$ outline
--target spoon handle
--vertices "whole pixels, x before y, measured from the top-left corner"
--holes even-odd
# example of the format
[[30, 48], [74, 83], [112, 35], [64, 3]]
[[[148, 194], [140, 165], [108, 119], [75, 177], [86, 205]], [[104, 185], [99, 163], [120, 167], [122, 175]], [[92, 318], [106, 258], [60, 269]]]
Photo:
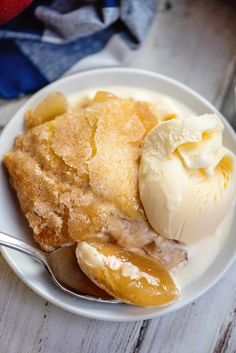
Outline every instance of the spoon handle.
[[0, 245], [8, 247], [23, 253], [32, 257], [37, 261], [47, 266], [47, 261], [46, 256], [43, 251], [40, 250], [14, 237], [0, 231]]

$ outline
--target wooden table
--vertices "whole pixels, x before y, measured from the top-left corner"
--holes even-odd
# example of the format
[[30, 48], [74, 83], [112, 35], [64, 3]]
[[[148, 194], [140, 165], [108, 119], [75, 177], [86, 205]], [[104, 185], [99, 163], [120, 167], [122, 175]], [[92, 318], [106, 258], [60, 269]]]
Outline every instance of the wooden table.
[[[12, 271], [4, 260], [0, 257], [0, 353], [35, 353], [39, 352], [54, 353], [116, 353], [121, 352], [132, 353], [203, 353], [207, 352], [222, 353], [232, 353], [236, 351], [236, 262], [224, 277], [210, 291], [195, 302], [176, 312], [157, 319], [132, 323], [122, 323], [100, 322], [79, 317], [64, 311], [45, 301], [25, 286]], [[178, 0], [162, 1], [158, 13], [145, 43], [129, 65], [148, 69], [165, 74], [184, 82], [207, 98], [220, 109], [236, 129], [236, 119], [234, 115], [233, 90], [236, 80], [236, 7], [232, 1], [208, 0], [204, 1]], [[2, 126], [10, 119], [12, 115], [27, 98], [13, 101], [1, 101], [0, 120]]]

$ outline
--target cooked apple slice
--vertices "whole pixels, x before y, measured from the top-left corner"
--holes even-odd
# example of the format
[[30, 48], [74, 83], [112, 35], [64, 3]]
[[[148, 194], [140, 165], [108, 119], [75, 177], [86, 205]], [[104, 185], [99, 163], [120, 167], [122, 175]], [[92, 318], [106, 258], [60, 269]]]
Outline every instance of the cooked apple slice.
[[99, 242], [95, 240], [79, 242], [76, 249], [76, 254], [77, 260], [83, 272], [96, 284], [112, 296], [119, 299], [124, 302], [142, 306], [157, 306], [167, 304], [179, 299], [180, 295], [178, 290], [171, 276], [164, 267], [153, 259], [142, 256], [132, 253], [126, 249], [114, 244]]
[[66, 98], [64, 94], [60, 92], [52, 92], [47, 96], [33, 109], [26, 112], [25, 120], [25, 124], [27, 129], [30, 129], [38, 125], [51, 120], [58, 116], [63, 114], [67, 111], [68, 107], [68, 103]]

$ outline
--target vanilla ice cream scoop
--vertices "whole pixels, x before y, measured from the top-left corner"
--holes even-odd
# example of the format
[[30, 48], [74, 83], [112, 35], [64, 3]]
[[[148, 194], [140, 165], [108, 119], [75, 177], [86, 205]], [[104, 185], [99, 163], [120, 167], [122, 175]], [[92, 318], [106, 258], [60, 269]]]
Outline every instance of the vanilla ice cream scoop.
[[156, 231], [167, 238], [174, 239], [188, 244], [197, 242], [204, 237], [214, 233], [232, 206], [236, 192], [236, 157], [231, 151], [222, 145], [222, 134], [224, 126], [216, 114], [206, 114], [198, 117], [180, 118], [167, 121], [161, 123], [150, 131], [145, 139], [142, 154], [139, 173], [139, 184], [140, 196], [149, 222]]

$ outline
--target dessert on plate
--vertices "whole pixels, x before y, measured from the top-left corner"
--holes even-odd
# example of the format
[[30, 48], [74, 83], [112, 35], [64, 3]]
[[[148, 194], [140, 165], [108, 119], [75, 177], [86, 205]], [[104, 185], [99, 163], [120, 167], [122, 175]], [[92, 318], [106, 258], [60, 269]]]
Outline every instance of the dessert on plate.
[[234, 201], [236, 178], [235, 155], [222, 144], [223, 123], [215, 114], [207, 114], [197, 117], [179, 104], [165, 97], [146, 94], [144, 100], [141, 93], [123, 88], [112, 88], [105, 90], [94, 90], [72, 97], [66, 97], [60, 92], [52, 93], [30, 111], [26, 112], [25, 121], [26, 131], [18, 136], [12, 149], [3, 158], [22, 210], [33, 231], [35, 241], [46, 251], [52, 251], [62, 246], [77, 243], [76, 256], [81, 269], [93, 282], [113, 296], [127, 303], [139, 305], [164, 305], [180, 299], [182, 286], [194, 278], [193, 272], [201, 248], [212, 248], [213, 241], [218, 244], [208, 257], [209, 263], [204, 263], [204, 269], [216, 255], [223, 241], [222, 228]]

